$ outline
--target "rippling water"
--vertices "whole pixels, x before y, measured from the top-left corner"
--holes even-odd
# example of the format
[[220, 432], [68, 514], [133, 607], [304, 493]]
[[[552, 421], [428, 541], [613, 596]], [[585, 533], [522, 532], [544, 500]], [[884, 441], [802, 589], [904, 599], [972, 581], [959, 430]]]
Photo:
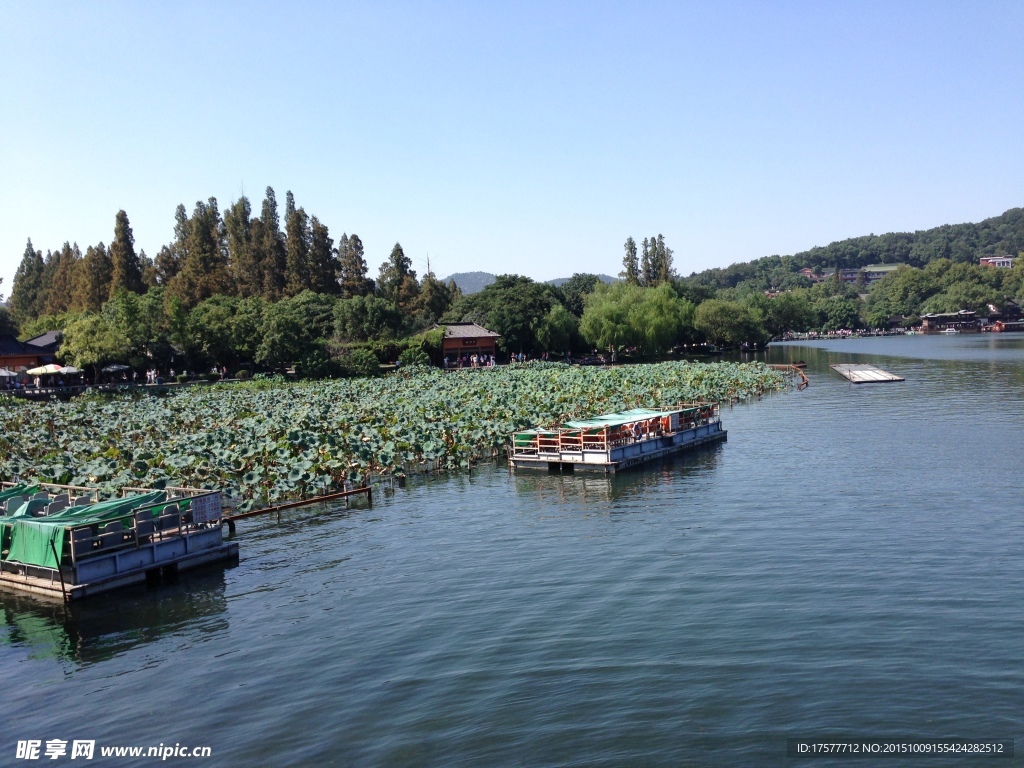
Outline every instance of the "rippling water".
[[[772, 348], [772, 361], [806, 359], [812, 386], [723, 411], [729, 442], [616, 478], [509, 473], [503, 466], [414, 482], [365, 506], [304, 512], [239, 527], [240, 565], [184, 577], [173, 587], [97, 600], [71, 611], [4, 594], [0, 642], [0, 764], [12, 763], [16, 739], [96, 739], [99, 744], [208, 744], [214, 753], [203, 765], [824, 765], [825, 761], [786, 761], [786, 737], [825, 735], [1015, 738], [1024, 751], [1024, 524], [1020, 488], [1024, 418], [1024, 338], [967, 335], [844, 341]], [[872, 362], [907, 378], [905, 383], [852, 386], [827, 369], [834, 362]]]

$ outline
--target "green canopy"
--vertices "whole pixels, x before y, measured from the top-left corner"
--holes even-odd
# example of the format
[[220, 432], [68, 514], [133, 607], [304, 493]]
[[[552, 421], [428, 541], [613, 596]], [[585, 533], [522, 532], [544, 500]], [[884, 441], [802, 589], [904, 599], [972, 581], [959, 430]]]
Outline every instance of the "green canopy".
[[619, 426], [643, 420], [667, 416], [673, 413], [681, 413], [699, 410], [695, 408], [680, 409], [669, 411], [655, 410], [643, 408], [637, 408], [620, 412], [608, 414], [589, 419], [569, 421], [564, 424], [565, 428], [580, 429], [599, 429]]
[[94, 504], [68, 508], [43, 518], [36, 518], [20, 513], [29, 506], [23, 504], [16, 514], [3, 521], [3, 542], [10, 547], [2, 559], [49, 568], [57, 568], [54, 551], [60, 556], [63, 551], [67, 528], [83, 525], [100, 525], [127, 516], [134, 508], [163, 502], [166, 496], [165, 491], [156, 491]]

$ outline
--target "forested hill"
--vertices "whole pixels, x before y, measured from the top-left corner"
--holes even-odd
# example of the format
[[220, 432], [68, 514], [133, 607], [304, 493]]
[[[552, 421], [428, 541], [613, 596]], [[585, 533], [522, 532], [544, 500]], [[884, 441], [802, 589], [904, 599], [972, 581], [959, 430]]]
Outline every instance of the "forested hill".
[[[482, 291], [486, 286], [495, 282], [497, 276], [489, 272], [475, 271], [466, 273], [454, 273], [441, 281], [446, 284], [450, 281], [454, 281], [464, 295], [474, 294]], [[559, 287], [572, 278], [566, 277], [547, 281], [548, 284]], [[614, 282], [618, 279], [601, 273], [597, 278], [606, 284]]]
[[980, 222], [941, 226], [911, 233], [893, 233], [863, 236], [840, 241], [789, 256], [768, 256], [752, 261], [692, 274], [687, 280], [723, 288], [731, 288], [746, 280], [757, 280], [781, 287], [786, 285], [785, 274], [797, 272], [802, 269], [830, 270], [836, 268], [855, 268], [878, 263], [904, 263], [921, 268], [935, 259], [946, 258], [956, 262], [976, 263], [982, 256], [1015, 255], [1024, 251], [1024, 208], [1012, 208], [1001, 215]]

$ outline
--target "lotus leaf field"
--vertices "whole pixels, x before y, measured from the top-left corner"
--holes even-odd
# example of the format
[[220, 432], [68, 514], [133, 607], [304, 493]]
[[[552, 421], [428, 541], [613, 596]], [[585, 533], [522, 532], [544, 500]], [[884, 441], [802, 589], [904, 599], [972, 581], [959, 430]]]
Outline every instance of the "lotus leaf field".
[[583, 368], [544, 363], [452, 372], [420, 367], [385, 377], [296, 383], [256, 382], [190, 388], [159, 396], [149, 394], [35, 403], [0, 401], [0, 479], [35, 477], [45, 482], [106, 487], [183, 485], [221, 489], [243, 506], [320, 494], [377, 474], [467, 468], [476, 459], [502, 452], [511, 431], [633, 407], [665, 405], [698, 400], [729, 402], [786, 386], [786, 378], [762, 364], [671, 362], [610, 368]]

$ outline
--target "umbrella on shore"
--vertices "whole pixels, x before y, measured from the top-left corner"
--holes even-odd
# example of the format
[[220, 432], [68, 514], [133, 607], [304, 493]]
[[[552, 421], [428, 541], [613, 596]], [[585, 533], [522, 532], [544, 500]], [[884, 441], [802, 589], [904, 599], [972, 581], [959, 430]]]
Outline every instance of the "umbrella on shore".
[[82, 369], [72, 366], [64, 366], [61, 371], [62, 373], [71, 375], [83, 373]]
[[9, 378], [16, 377], [17, 373], [11, 371], [5, 368], [0, 368], [0, 378]]
[[35, 376], [59, 373], [63, 370], [61, 366], [56, 364], [51, 363], [46, 365], [31, 369], [26, 372], [29, 376]]
[[111, 364], [102, 368], [101, 371], [104, 373], [115, 373], [124, 372], [130, 370], [129, 366], [121, 364]]

